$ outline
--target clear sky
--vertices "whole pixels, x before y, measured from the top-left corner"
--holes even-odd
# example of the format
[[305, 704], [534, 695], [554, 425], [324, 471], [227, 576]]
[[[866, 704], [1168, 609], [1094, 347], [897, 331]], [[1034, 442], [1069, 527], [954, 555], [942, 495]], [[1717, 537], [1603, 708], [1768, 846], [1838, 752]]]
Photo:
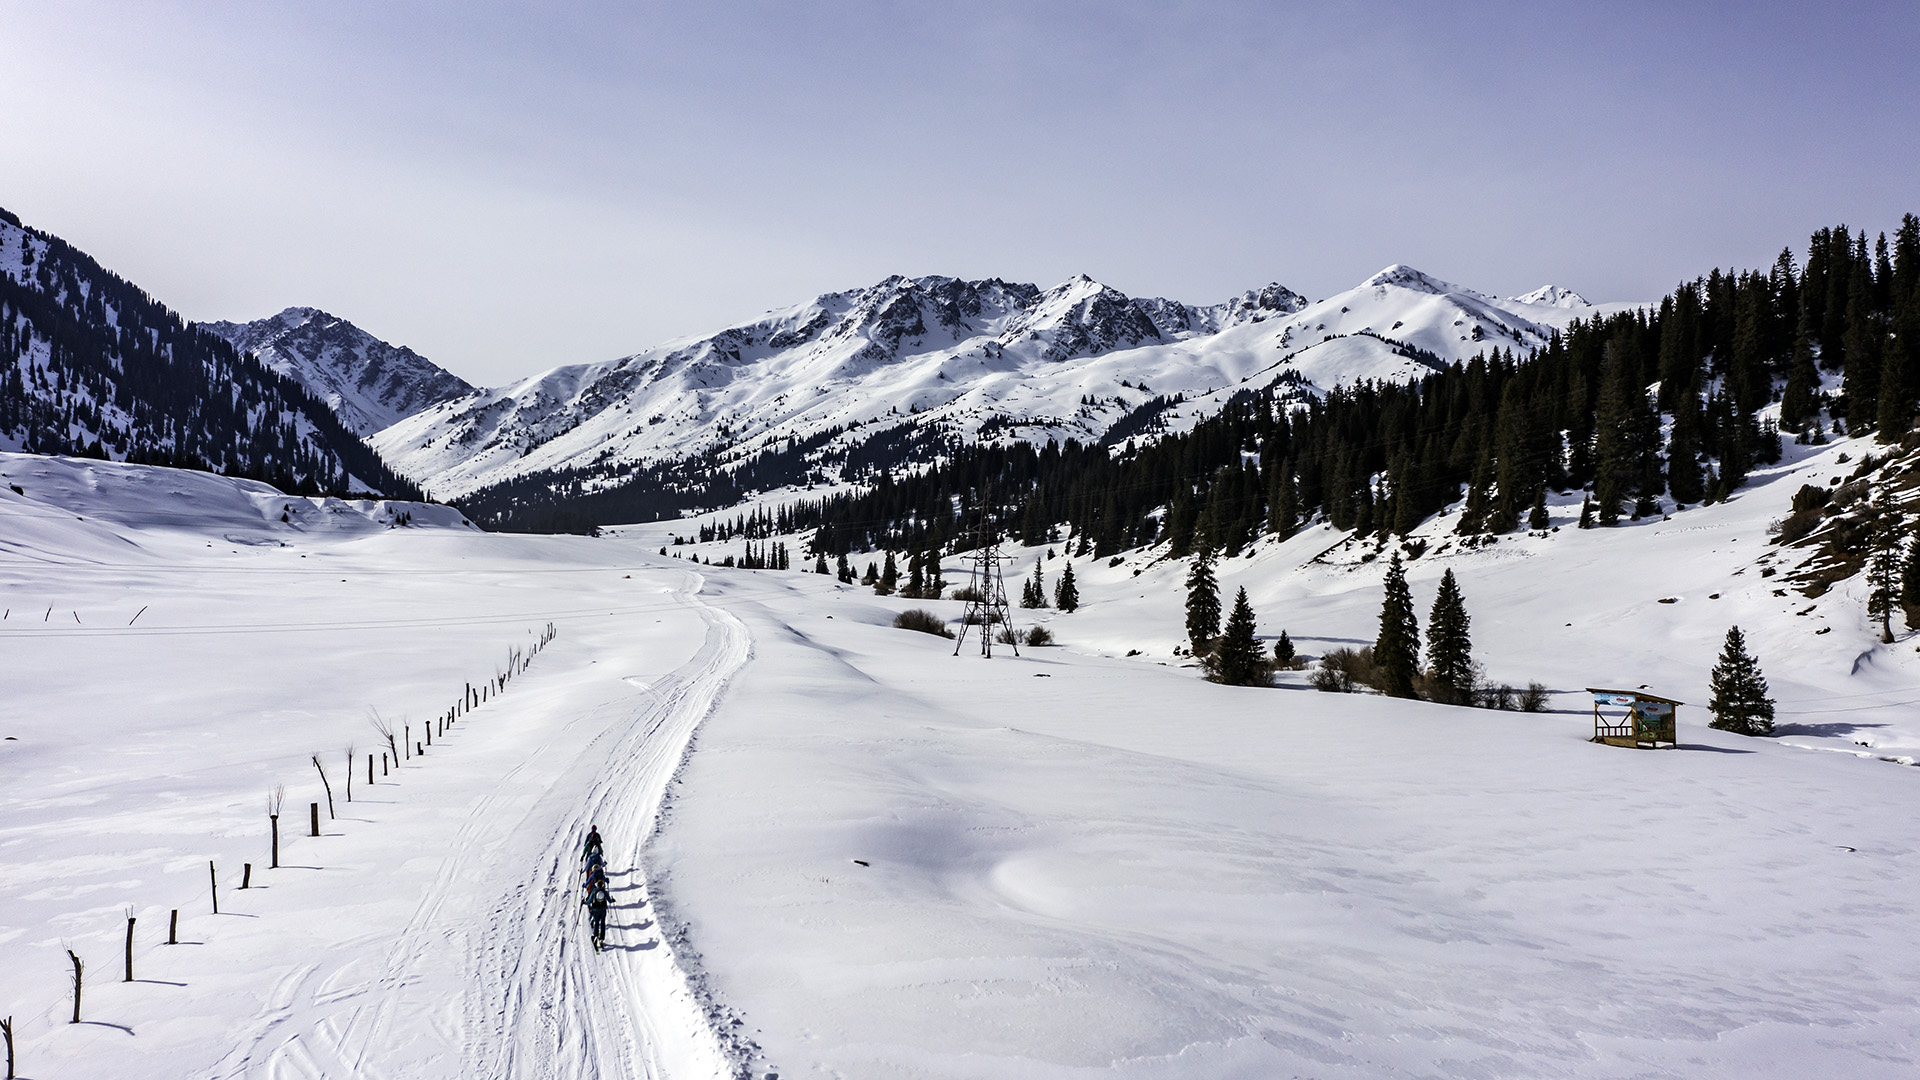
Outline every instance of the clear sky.
[[1274, 3], [578, 3], [214, 2], [121, 4], [0, 0], [0, 205], [76, 244], [194, 319], [254, 319], [293, 304], [323, 307], [478, 382], [495, 384], [558, 364], [606, 359], [896, 273], [997, 277], [1049, 285], [1080, 271], [1129, 293], [1208, 303], [1275, 280], [1317, 299], [1398, 261], [1485, 291], [1512, 294], [1552, 281], [1600, 301], [1648, 299], [1713, 266], [1760, 266], [1825, 223], [1891, 230], [1920, 197], [1920, 3]]

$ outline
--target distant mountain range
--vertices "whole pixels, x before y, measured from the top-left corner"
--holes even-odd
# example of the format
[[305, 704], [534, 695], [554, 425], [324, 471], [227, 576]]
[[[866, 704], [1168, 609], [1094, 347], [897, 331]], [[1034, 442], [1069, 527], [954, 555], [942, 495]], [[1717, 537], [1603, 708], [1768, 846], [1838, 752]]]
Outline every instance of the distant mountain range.
[[289, 307], [273, 317], [242, 323], [219, 321], [201, 323], [201, 327], [229, 341], [238, 351], [255, 353], [268, 367], [297, 382], [333, 409], [349, 429], [364, 438], [438, 402], [472, 392], [473, 386], [405, 347], [388, 344], [341, 318], [311, 307]]
[[1217, 409], [1226, 396], [1242, 388], [1282, 383], [1294, 394], [1312, 394], [1362, 379], [1402, 381], [1493, 348], [1529, 351], [1575, 319], [1605, 311], [1552, 285], [1517, 299], [1494, 298], [1397, 264], [1334, 296], [1314, 303], [1276, 283], [1206, 307], [1127, 295], [1080, 275], [1049, 289], [1000, 281], [892, 277], [866, 288], [830, 294], [709, 335], [672, 341], [622, 359], [555, 368], [519, 382], [442, 401], [372, 436], [385, 458], [442, 497], [461, 497], [492, 486], [537, 481], [584, 489], [620, 483], [636, 469], [706, 455], [718, 469], [788, 446], [806, 445], [817, 463], [831, 464], [876, 436], [905, 426], [951, 439], [1100, 440], [1119, 425], [1144, 432], [1173, 429]]
[[316, 308], [294, 307], [258, 321], [191, 324], [59, 240], [5, 216], [0, 228], [0, 447], [176, 464], [271, 480], [300, 490], [362, 488], [526, 507], [617, 489], [656, 488], [663, 494], [646, 512], [718, 504], [760, 486], [854, 478], [932, 457], [961, 442], [1117, 442], [1186, 429], [1244, 390], [1267, 389], [1294, 401], [1363, 380], [1404, 382], [1493, 348], [1524, 354], [1573, 322], [1628, 305], [1597, 306], [1556, 285], [1502, 300], [1398, 264], [1317, 303], [1277, 283], [1210, 305], [1129, 296], [1082, 275], [1048, 288], [997, 280], [894, 276], [864, 288], [828, 294], [713, 333], [668, 342], [618, 360], [558, 367], [499, 388], [477, 389], [426, 359]]

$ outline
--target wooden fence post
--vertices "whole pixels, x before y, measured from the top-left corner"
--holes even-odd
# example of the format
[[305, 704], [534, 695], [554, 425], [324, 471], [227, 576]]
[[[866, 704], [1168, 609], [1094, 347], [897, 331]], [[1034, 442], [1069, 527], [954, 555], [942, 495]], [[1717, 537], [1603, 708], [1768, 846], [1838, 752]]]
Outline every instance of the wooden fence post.
[[319, 805], [317, 801], [310, 803], [310, 836], [315, 837], [320, 836], [320, 830], [318, 812]]
[[83, 966], [81, 959], [69, 948], [68, 953], [73, 966], [74, 984], [74, 1005], [71, 1024], [79, 1024], [81, 1017], [81, 1003]]
[[172, 945], [177, 944], [177, 932], [179, 913], [178, 909], [171, 909], [169, 935], [168, 945]]
[[133, 968], [133, 947], [136, 918], [129, 916], [127, 922], [125, 949], [125, 976], [123, 981], [128, 982], [134, 981]]
[[218, 915], [217, 876], [214, 861], [209, 860], [210, 882], [210, 893], [212, 900], [212, 913]]
[[243, 863], [243, 880], [240, 888], [244, 890], [250, 887], [251, 862]]
[[271, 861], [271, 868], [279, 868], [278, 855], [278, 815], [274, 814], [270, 816], [272, 838]]
[[370, 752], [367, 759], [367, 782], [370, 787], [375, 783], [373, 769], [374, 760], [373, 756]]

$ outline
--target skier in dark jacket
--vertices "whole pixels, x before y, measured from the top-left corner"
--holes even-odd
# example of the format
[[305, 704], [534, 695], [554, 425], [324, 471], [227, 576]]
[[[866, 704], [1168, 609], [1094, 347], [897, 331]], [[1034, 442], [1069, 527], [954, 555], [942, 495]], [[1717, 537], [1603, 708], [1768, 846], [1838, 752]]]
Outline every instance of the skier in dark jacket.
[[592, 826], [585, 838], [581, 855], [584, 864], [587, 857], [601, 855], [603, 846], [602, 840], [596, 826]]
[[610, 895], [604, 875], [598, 877], [589, 885], [586, 896], [593, 944], [596, 951], [603, 950], [606, 930], [607, 912], [610, 902]]

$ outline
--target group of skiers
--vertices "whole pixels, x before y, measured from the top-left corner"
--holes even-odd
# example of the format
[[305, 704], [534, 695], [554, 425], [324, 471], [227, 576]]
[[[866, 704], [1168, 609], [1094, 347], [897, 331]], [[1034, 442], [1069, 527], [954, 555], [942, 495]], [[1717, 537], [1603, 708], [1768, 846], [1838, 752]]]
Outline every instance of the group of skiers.
[[591, 936], [595, 952], [604, 949], [607, 913], [611, 898], [608, 884], [600, 834], [594, 825], [586, 836], [581, 858], [583, 881], [582, 902], [588, 909]]

